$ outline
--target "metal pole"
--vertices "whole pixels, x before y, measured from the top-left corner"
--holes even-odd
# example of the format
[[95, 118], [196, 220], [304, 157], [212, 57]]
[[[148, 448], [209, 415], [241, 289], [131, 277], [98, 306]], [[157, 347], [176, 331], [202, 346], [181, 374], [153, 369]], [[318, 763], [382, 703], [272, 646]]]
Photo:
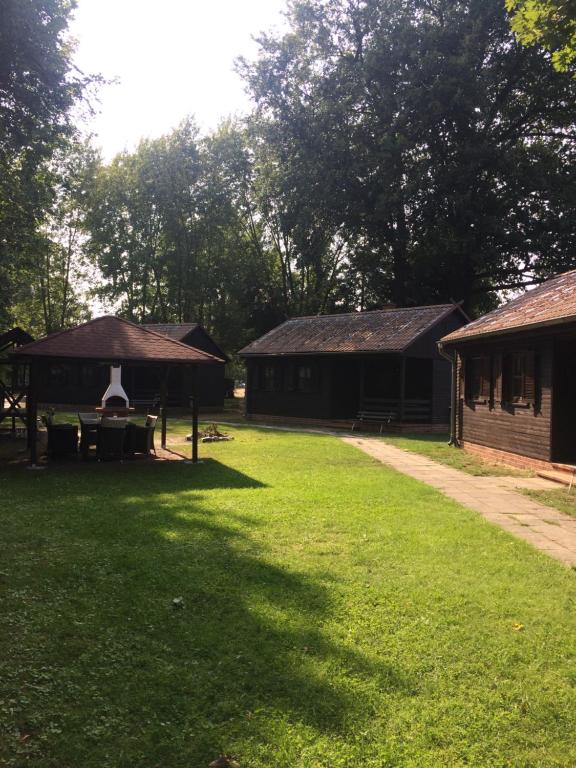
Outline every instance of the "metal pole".
[[37, 454], [37, 401], [36, 382], [37, 374], [35, 362], [31, 362], [29, 370], [29, 382], [26, 400], [27, 420], [27, 432], [30, 461], [30, 466], [34, 468], [37, 466], [38, 455]]
[[198, 385], [198, 374], [197, 365], [194, 365], [193, 370], [193, 382], [192, 405], [192, 463], [198, 463], [198, 420], [199, 408]]
[[160, 400], [161, 424], [161, 445], [162, 449], [166, 449], [167, 423], [167, 410], [166, 406], [167, 394], [167, 380], [169, 372], [169, 367], [167, 366], [164, 371], [161, 379]]

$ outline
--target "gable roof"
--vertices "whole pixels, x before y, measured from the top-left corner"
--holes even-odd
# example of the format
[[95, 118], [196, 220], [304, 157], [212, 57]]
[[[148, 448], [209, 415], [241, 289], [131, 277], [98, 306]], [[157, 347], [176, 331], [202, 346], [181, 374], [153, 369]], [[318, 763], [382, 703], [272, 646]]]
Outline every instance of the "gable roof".
[[217, 344], [203, 326], [199, 323], [145, 323], [142, 327], [168, 337], [182, 342], [187, 336], [193, 332], [198, 331], [206, 338], [214, 354], [227, 363], [229, 359], [222, 349]]
[[13, 356], [25, 358], [64, 358], [126, 362], [136, 361], [155, 363], [207, 363], [220, 362], [219, 358], [144, 328], [129, 321], [113, 316], [102, 316], [74, 328], [58, 332], [26, 345], [14, 351]]
[[269, 355], [387, 352], [402, 352], [436, 324], [456, 310], [465, 317], [459, 306], [454, 304], [437, 305], [408, 308], [398, 308], [333, 315], [305, 317], [290, 319], [241, 350], [239, 354], [243, 357]]
[[530, 290], [500, 307], [448, 335], [441, 340], [442, 344], [449, 344], [453, 342], [471, 340], [475, 338], [528, 330], [550, 325], [555, 325], [576, 321], [576, 269], [559, 275]]
[[173, 339], [181, 341], [191, 332], [200, 327], [199, 323], [144, 323], [142, 327]]
[[0, 334], [0, 351], [12, 345], [19, 346], [30, 343], [34, 340], [32, 336], [22, 329], [18, 327], [16, 327], [4, 333]]

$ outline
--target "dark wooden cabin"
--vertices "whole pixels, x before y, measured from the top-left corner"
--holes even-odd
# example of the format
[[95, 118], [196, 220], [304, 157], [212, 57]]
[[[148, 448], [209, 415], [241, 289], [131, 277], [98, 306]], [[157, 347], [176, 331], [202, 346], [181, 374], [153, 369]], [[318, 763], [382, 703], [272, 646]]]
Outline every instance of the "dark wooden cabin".
[[576, 270], [558, 276], [442, 339], [439, 346], [454, 359], [454, 420], [452, 428], [454, 442], [486, 457], [522, 466], [538, 466], [542, 463], [576, 463], [576, 399], [574, 390], [576, 350]]
[[461, 327], [468, 320], [458, 305], [444, 305], [380, 310], [368, 312], [296, 318], [287, 321], [239, 352], [247, 367], [246, 413], [249, 418], [281, 417], [322, 421], [353, 421], [361, 418], [389, 427], [435, 425], [440, 429], [448, 425], [450, 402], [450, 365], [438, 352], [437, 341], [447, 333]]
[[[99, 402], [108, 384], [109, 374], [106, 366], [86, 361], [63, 362], [45, 364], [39, 390], [40, 402], [64, 405], [93, 405]], [[217, 410], [223, 407], [225, 387], [224, 377], [226, 356], [200, 324], [144, 324], [144, 328], [193, 348], [213, 355], [222, 361], [210, 366], [203, 366], [198, 370], [200, 409]], [[145, 409], [157, 404], [161, 387], [160, 373], [157, 367], [125, 364], [122, 376], [123, 385], [131, 401]], [[171, 407], [188, 407], [192, 385], [190, 369], [175, 366], [169, 371], [167, 401]]]

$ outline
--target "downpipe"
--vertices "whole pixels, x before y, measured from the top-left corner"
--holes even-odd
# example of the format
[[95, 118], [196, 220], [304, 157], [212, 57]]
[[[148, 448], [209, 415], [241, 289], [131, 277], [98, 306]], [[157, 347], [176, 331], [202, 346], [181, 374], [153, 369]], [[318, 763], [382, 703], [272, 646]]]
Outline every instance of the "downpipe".
[[461, 447], [456, 433], [457, 396], [457, 377], [456, 352], [454, 351], [452, 355], [448, 354], [444, 349], [442, 343], [438, 342], [437, 346], [439, 354], [451, 364], [451, 401], [450, 424], [450, 436], [448, 445], [456, 447]]

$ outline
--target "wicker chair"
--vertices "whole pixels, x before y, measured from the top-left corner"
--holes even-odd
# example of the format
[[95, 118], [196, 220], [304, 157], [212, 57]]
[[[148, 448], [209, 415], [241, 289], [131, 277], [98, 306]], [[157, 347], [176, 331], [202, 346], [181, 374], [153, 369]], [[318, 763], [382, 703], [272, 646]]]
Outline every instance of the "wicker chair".
[[80, 413], [79, 411], [78, 416], [81, 425], [80, 448], [80, 452], [83, 458], [87, 459], [89, 454], [90, 448], [97, 447], [98, 439], [98, 427], [100, 422], [100, 418], [99, 414], [93, 413]]
[[69, 455], [77, 454], [78, 446], [78, 427], [72, 424], [47, 424], [48, 439], [47, 450], [49, 456], [54, 457], [63, 457]]
[[125, 453], [124, 447], [127, 424], [127, 420], [119, 418], [103, 418], [97, 428], [97, 458], [100, 460], [110, 460], [117, 459], [122, 461]]
[[158, 416], [147, 415], [145, 426], [141, 426], [129, 423], [126, 434], [126, 453], [140, 453], [149, 454], [153, 451], [156, 455], [156, 450], [154, 444], [154, 432]]

